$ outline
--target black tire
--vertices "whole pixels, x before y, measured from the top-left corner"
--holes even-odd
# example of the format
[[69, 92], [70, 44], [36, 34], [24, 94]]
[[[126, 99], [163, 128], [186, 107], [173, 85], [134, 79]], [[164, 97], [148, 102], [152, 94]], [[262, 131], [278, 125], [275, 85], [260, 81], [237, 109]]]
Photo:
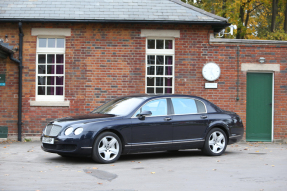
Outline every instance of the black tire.
[[214, 128], [210, 130], [207, 135], [206, 138], [203, 149], [202, 148], [203, 153], [209, 156], [219, 156], [223, 154], [224, 153], [227, 146], [227, 138], [225, 133], [222, 129], [218, 128]]
[[104, 132], [100, 134], [96, 139], [93, 146], [93, 150], [92, 157], [95, 162], [101, 163], [103, 164], [112, 163], [116, 161], [117, 161], [121, 154], [122, 150], [122, 144], [120, 138], [115, 134], [111, 132]]

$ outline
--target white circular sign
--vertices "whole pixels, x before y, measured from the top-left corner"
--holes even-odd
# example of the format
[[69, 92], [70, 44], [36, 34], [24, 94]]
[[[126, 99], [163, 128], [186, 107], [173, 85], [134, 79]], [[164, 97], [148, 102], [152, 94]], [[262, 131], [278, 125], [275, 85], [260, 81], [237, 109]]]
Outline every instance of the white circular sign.
[[215, 63], [211, 62], [206, 64], [205, 64], [202, 69], [202, 74], [205, 79], [209, 81], [214, 81], [218, 79], [220, 75], [220, 67]]

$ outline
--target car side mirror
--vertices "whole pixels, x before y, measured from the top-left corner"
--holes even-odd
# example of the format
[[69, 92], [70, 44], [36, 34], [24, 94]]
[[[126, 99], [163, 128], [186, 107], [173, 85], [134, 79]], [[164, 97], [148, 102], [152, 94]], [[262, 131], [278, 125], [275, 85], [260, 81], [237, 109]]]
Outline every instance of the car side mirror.
[[151, 116], [152, 114], [152, 112], [151, 111], [147, 111], [146, 110], [142, 111], [139, 115], [138, 113], [137, 116], [138, 118], [143, 120], [144, 118], [145, 120], [145, 116]]

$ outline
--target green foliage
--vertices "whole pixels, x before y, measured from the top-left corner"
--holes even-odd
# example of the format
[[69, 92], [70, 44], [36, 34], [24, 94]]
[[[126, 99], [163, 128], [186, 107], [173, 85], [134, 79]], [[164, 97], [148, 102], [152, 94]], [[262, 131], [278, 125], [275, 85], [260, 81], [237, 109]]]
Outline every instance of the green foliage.
[[272, 33], [273, 32], [267, 32], [266, 37], [267, 38], [263, 38], [261, 39], [272, 40], [280, 40], [287, 41], [287, 35], [283, 30], [279, 30]]
[[237, 26], [237, 30], [233, 31], [236, 33], [232, 36], [227, 34], [224, 38], [253, 39], [283, 40], [286, 40], [286, 35], [283, 30], [284, 29], [285, 13], [286, 6], [287, 0], [278, 0], [278, 8], [275, 25], [276, 31], [273, 33], [270, 32], [271, 28], [272, 8], [272, 4], [273, 0], [198, 0], [195, 2], [192, 0], [182, 0], [182, 2], [186, 2], [192, 5], [205, 10], [205, 11], [210, 12], [223, 17], [228, 18], [229, 23]]
[[29, 138], [26, 138], [25, 137], [24, 142], [30, 142], [33, 141]]

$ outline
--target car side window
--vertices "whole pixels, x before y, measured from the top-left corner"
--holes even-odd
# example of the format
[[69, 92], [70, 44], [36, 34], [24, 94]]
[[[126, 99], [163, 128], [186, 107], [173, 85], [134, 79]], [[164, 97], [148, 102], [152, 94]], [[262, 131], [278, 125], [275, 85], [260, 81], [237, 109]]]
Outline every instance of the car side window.
[[147, 103], [143, 106], [138, 111], [135, 115], [136, 117], [140, 112], [145, 111], [151, 111], [152, 113], [151, 117], [152, 116], [162, 116], [167, 115], [167, 100], [165, 99], [155, 99], [157, 100], [153, 100]]
[[171, 98], [174, 110], [174, 114], [176, 115], [187, 114], [193, 114], [198, 113], [198, 112], [195, 100], [194, 99], [184, 98]]
[[200, 113], [206, 113], [206, 109], [205, 106], [201, 101], [195, 100], [197, 108], [197, 112]]

